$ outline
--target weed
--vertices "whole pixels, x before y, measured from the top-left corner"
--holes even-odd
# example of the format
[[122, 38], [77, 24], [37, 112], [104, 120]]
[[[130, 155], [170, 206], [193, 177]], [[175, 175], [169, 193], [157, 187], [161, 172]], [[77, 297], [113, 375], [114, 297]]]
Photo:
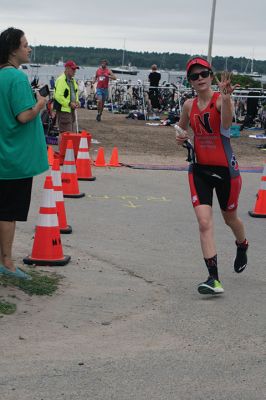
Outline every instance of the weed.
[[31, 276], [33, 280], [26, 280], [9, 277], [0, 274], [0, 285], [7, 286], [14, 286], [19, 288], [29, 295], [40, 295], [38, 296], [47, 295], [51, 295], [57, 290], [59, 282], [61, 278], [60, 276], [54, 273], [49, 275], [45, 275], [37, 271], [27, 271]]
[[13, 314], [16, 310], [16, 305], [5, 301], [0, 301], [0, 314], [4, 314], [6, 315]]

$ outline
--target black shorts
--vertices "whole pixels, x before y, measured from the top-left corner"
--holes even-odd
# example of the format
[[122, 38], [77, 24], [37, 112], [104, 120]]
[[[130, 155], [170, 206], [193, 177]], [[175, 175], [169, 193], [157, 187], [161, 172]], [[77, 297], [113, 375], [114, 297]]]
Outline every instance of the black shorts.
[[229, 168], [220, 166], [211, 166], [194, 164], [189, 173], [189, 180], [192, 203], [194, 207], [205, 204], [212, 206], [213, 198], [213, 190], [215, 190], [220, 207], [224, 211], [232, 211], [236, 209], [238, 205], [238, 201], [242, 183], [241, 176], [231, 177], [230, 174]]
[[149, 89], [149, 98], [151, 102], [152, 107], [155, 108], [160, 108], [159, 96], [159, 92], [157, 88], [152, 88], [154, 89]]
[[4, 180], [0, 180], [0, 221], [26, 221], [27, 219], [31, 198], [32, 184], [33, 178], [23, 178], [25, 179]]

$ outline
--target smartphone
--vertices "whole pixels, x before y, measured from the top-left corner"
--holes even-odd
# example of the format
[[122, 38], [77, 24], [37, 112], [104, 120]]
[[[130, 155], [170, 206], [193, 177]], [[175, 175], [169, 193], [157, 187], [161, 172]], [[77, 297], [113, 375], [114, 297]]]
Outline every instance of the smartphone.
[[39, 94], [43, 97], [47, 97], [50, 93], [48, 85], [46, 83], [46, 85], [39, 89]]

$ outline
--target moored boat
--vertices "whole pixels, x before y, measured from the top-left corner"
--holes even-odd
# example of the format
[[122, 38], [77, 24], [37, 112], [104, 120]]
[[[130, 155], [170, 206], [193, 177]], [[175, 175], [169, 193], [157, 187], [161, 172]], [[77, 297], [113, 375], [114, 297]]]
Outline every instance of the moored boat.
[[65, 66], [64, 65], [63, 57], [54, 65], [61, 67]]
[[131, 66], [131, 64], [127, 64], [129, 65], [123, 65], [119, 67], [111, 68], [111, 69], [113, 73], [122, 74], [133, 75], [137, 75], [139, 71], [137, 69], [135, 66]]
[[262, 76], [262, 75], [255, 71], [248, 73], [243, 73], [242, 75], [250, 77], [255, 79], [257, 78], [261, 78]]
[[258, 78], [262, 78], [262, 75], [260, 74], [256, 71], [254, 71], [254, 55], [253, 53], [253, 58], [251, 59], [251, 63], [250, 72], [247, 72], [248, 67], [250, 60], [248, 60], [248, 62], [246, 66], [245, 70], [241, 75], [249, 77], [254, 79]]

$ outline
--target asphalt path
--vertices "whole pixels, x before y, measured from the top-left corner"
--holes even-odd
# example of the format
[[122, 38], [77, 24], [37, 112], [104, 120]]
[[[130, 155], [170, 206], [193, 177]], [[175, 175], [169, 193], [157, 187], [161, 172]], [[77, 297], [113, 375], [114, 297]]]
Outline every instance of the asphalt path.
[[[234, 238], [222, 220], [216, 200], [214, 203], [215, 237], [217, 244], [220, 277], [226, 293], [218, 297], [204, 296], [197, 293], [197, 284], [206, 279], [207, 275], [201, 253], [197, 225], [190, 201], [186, 172], [135, 170], [123, 167], [115, 169], [98, 168], [93, 171], [97, 178], [95, 182], [80, 182], [80, 190], [87, 194], [82, 199], [65, 199], [68, 222], [73, 228], [72, 235], [62, 235], [64, 253], [72, 256], [71, 264], [54, 269], [65, 277], [56, 295], [47, 298], [29, 297], [16, 289], [0, 289], [5, 294], [15, 294], [18, 308], [17, 313], [0, 319], [0, 398], [7, 400], [53, 400], [57, 399], [100, 400], [263, 400], [266, 392], [265, 379], [265, 219], [251, 218], [248, 213], [254, 206], [256, 193], [260, 184], [260, 173], [243, 173], [243, 187], [240, 200], [239, 214], [245, 224], [250, 243], [248, 268], [241, 274], [234, 273], [232, 267], [235, 254]], [[28, 223], [19, 223], [16, 238], [15, 251], [19, 261], [32, 250], [32, 227], [36, 222], [44, 177], [35, 178], [33, 199]], [[54, 268], [38, 267], [49, 272]]]

